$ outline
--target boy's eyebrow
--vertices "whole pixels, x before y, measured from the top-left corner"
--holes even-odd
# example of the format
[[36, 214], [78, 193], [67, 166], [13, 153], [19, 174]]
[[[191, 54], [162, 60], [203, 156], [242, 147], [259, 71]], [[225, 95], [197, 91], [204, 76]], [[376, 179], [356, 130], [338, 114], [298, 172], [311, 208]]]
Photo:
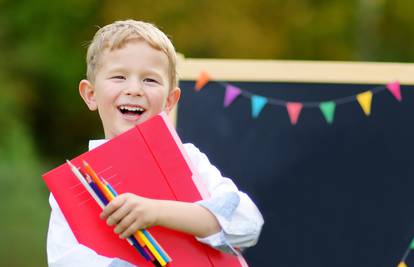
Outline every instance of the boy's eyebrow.
[[[146, 75], [154, 75], [161, 79], [163, 76], [161, 72], [161, 71], [158, 70], [158, 68], [149, 68], [147, 69], [146, 69], [142, 72]], [[123, 73], [127, 73], [128, 72], [127, 68], [126, 68], [122, 66], [114, 66], [108, 68], [108, 73], [110, 74], [119, 72]]]
[[125, 72], [126, 70], [126, 68], [122, 66], [111, 66], [109, 67], [108, 68], [108, 72]]
[[[121, 71], [127, 71], [128, 69], [128, 67], [125, 67], [121, 65], [113, 65], [111, 66], [110, 66], [106, 69], [110, 72]], [[163, 71], [158, 70], [161, 68], [157, 68], [153, 67], [153, 68], [148, 67], [144, 69], [143, 72], [146, 73], [161, 75], [161, 72]]]
[[159, 77], [160, 78], [164, 77], [163, 76], [159, 70], [155, 68], [151, 69], [146, 69], [144, 72], [144, 74], [155, 75]]

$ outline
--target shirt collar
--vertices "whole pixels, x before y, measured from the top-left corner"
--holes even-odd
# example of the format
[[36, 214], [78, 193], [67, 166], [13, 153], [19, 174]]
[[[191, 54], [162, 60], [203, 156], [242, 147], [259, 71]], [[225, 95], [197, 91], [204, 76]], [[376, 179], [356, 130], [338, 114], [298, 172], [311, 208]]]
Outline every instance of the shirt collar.
[[96, 140], [90, 140], [89, 143], [89, 150], [95, 149], [97, 147], [107, 142], [109, 140], [107, 139], [98, 139]]

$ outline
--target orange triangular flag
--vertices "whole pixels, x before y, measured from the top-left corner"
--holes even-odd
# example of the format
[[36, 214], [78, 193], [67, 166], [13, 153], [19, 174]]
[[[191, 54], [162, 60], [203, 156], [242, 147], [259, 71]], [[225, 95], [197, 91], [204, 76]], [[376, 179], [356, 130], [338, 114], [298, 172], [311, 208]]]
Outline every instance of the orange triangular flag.
[[372, 91], [367, 91], [357, 95], [356, 97], [363, 110], [365, 114], [365, 115], [369, 116], [371, 111], [371, 107], [372, 99], [373, 94]]
[[201, 71], [195, 85], [195, 89], [196, 91], [200, 91], [210, 80], [211, 79], [209, 74], [207, 72], [203, 71]]

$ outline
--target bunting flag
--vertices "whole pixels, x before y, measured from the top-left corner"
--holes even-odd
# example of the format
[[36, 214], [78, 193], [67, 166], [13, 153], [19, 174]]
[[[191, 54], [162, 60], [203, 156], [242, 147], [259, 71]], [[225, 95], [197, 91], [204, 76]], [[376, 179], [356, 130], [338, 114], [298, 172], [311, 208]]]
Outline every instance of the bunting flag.
[[303, 106], [303, 104], [296, 102], [288, 102], [287, 105], [286, 105], [290, 120], [293, 126], [294, 125], [297, 123], [301, 111]]
[[331, 101], [327, 102], [322, 102], [319, 106], [320, 109], [326, 120], [329, 124], [332, 124], [333, 122], [335, 109], [336, 105], [335, 102]]
[[268, 102], [266, 98], [262, 96], [254, 95], [251, 98], [252, 112], [252, 116], [253, 118], [257, 118], [262, 110], [263, 108], [266, 104]]
[[357, 95], [356, 97], [363, 110], [365, 114], [365, 115], [369, 116], [371, 112], [371, 106], [373, 93], [371, 91], [367, 91]]
[[225, 86], [227, 87], [226, 88], [224, 102], [224, 107], [228, 107], [241, 93], [241, 91], [239, 88], [229, 84]]
[[408, 267], [406, 263], [406, 259], [407, 259], [412, 249], [413, 251], [414, 247], [414, 238], [413, 238], [410, 243], [405, 252], [401, 260], [397, 266], [398, 267]]
[[206, 72], [204, 71], [200, 72], [200, 73], [195, 85], [195, 89], [196, 91], [200, 91], [210, 80], [211, 79], [209, 74]]
[[400, 86], [399, 82], [394, 82], [392, 83], [388, 83], [386, 86], [387, 88], [391, 93], [398, 101], [402, 101], [401, 90], [400, 91]]
[[[375, 94], [385, 91], [389, 91], [397, 101], [402, 101], [401, 88], [399, 81], [394, 81], [382, 86], [378, 86], [367, 91], [358, 94], [325, 101], [313, 102], [299, 101], [295, 102], [267, 97], [251, 93], [236, 86], [229, 83], [221, 82], [215, 82], [225, 88], [225, 92], [223, 101], [223, 105], [226, 109], [240, 96], [251, 100], [251, 115], [254, 119], [258, 118], [261, 113], [263, 108], [268, 104], [285, 107], [287, 110], [291, 124], [296, 125], [303, 109], [308, 108], [318, 108], [328, 124], [333, 124], [337, 106], [357, 101], [361, 107], [365, 115], [368, 116], [371, 114], [372, 99]], [[211, 81], [211, 76], [205, 71], [201, 71], [197, 80], [195, 83], [195, 90], [200, 91], [207, 83]]]

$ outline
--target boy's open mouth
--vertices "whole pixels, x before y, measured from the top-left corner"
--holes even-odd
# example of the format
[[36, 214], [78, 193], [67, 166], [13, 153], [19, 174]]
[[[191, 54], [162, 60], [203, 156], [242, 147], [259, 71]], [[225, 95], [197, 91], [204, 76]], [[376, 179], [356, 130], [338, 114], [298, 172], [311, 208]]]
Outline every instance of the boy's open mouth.
[[145, 109], [141, 107], [135, 106], [130, 106], [122, 105], [118, 107], [118, 108], [121, 113], [125, 115], [133, 115], [131, 116], [138, 115], [142, 115], [145, 111]]

